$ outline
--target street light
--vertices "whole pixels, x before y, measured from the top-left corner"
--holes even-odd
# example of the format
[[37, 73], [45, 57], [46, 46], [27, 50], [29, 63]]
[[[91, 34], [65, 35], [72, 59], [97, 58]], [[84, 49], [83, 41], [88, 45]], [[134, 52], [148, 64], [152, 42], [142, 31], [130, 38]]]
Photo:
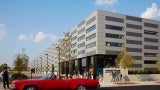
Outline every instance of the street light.
[[40, 57], [41, 61], [41, 74], [42, 72], [42, 57]]
[[58, 51], [58, 62], [59, 60], [58, 64], [59, 68], [58, 66], [59, 70], [59, 73], [58, 74], [60, 78], [60, 49], [62, 49], [58, 46], [56, 47]]
[[34, 60], [37, 61], [36, 73], [38, 73], [39, 69], [38, 71], [38, 60]]
[[34, 63], [34, 73], [36, 72], [35, 69], [36, 71], [35, 62], [36, 61], [33, 61]]
[[47, 56], [47, 68], [46, 73], [48, 73], [48, 54], [44, 54]]

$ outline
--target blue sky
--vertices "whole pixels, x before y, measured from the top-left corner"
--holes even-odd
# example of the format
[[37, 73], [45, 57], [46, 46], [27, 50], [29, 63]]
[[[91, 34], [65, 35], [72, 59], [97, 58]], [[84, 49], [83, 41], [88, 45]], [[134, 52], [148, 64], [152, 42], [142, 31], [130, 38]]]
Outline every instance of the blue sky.
[[160, 0], [0, 0], [0, 65], [6, 62], [9, 66], [13, 67], [13, 60], [15, 55], [22, 52], [23, 47], [25, 49], [25, 53], [29, 56], [30, 60], [31, 62], [33, 58], [39, 54], [54, 42], [55, 40], [63, 35], [63, 33], [68, 31], [83, 20], [87, 16], [93, 12], [97, 9], [129, 15], [145, 18], [156, 20], [160, 21]]

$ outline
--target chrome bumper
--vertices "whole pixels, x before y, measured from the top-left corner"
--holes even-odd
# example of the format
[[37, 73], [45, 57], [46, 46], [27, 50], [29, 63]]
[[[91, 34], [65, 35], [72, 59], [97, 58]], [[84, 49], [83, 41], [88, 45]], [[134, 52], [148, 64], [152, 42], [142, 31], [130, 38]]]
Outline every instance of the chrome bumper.
[[12, 86], [11, 85], [10, 90], [17, 90], [16, 87]]

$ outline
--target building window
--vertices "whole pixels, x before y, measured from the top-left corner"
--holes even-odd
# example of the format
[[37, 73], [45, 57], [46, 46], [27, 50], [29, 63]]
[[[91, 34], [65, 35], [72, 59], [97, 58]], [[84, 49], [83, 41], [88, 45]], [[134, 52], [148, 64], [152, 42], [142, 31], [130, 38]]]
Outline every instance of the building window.
[[96, 29], [96, 25], [94, 25], [90, 27], [86, 30], [86, 33], [88, 33]]
[[77, 31], [77, 30], [76, 29], [70, 33], [73, 35], [78, 32]]
[[154, 50], [158, 50], [158, 46], [156, 46], [144, 45], [144, 49], [149, 49]]
[[119, 55], [120, 53], [120, 51], [118, 51], [106, 50], [106, 54], [109, 55]]
[[85, 35], [83, 35], [79, 37], [78, 40], [79, 41], [83, 40], [85, 37]]
[[131, 44], [142, 45], [142, 41], [134, 40], [126, 40], [127, 45], [128, 44]]
[[147, 57], [157, 57], [158, 53], [144, 53], [144, 56]]
[[86, 20], [86, 25], [90, 24], [91, 23], [96, 20], [96, 16], [93, 17], [87, 21]]
[[126, 16], [126, 19], [129, 20], [135, 21], [142, 22], [142, 18], [135, 17], [131, 16]]
[[86, 38], [86, 41], [90, 40], [96, 37], [96, 33], [95, 33], [91, 35]]
[[118, 47], [122, 47], [123, 45], [123, 43], [111, 42], [106, 42], [106, 46], [111, 46]]
[[85, 32], [85, 27], [83, 28], [79, 30], [78, 29], [78, 34], [80, 34], [84, 32]]
[[91, 51], [87, 52], [86, 51], [86, 56], [91, 56], [96, 54], [96, 50]]
[[92, 42], [94, 43], [87, 44], [86, 47], [87, 49], [92, 47], [96, 46], [96, 42]]
[[158, 24], [145, 23], [144, 24], [145, 27], [158, 28]]
[[[87, 64], [86, 58], [82, 58], [82, 68], [86, 69], [84, 68], [86, 68], [86, 62]], [[84, 70], [84, 71], [85, 71], [86, 70]]]
[[144, 68], [144, 70], [149, 71], [153, 71], [157, 70], [157, 68], [153, 68], [149, 67], [151, 68]]
[[158, 39], [148, 38], [144, 38], [144, 41], [147, 42], [151, 42], [158, 43]]
[[129, 52], [142, 52], [142, 49], [140, 48], [128, 48], [127, 46], [126, 51]]
[[142, 68], [142, 64], [133, 64], [131, 68]]
[[80, 44], [79, 43], [78, 48], [80, 48], [85, 46], [85, 42], [84, 42]]
[[137, 37], [142, 37], [142, 34], [140, 33], [130, 32], [126, 32], [126, 36], [130, 36]]
[[142, 56], [131, 56], [135, 59], [133, 60], [142, 60]]
[[155, 31], [144, 30], [144, 34], [153, 35], [157, 35], [159, 33]]
[[73, 54], [77, 53], [77, 49], [75, 49], [70, 52]]
[[144, 64], [156, 64], [157, 60], [144, 60]]
[[85, 24], [85, 20], [83, 20], [79, 25], [78, 23], [78, 27], [79, 27]]
[[85, 50], [80, 50], [82, 51], [78, 51], [78, 54], [85, 54]]
[[129, 28], [142, 30], [142, 26], [138, 25], [128, 24], [126, 24], [126, 27]]
[[104, 17], [107, 19], [105, 20], [111, 21], [123, 23], [125, 21], [121, 18], [114, 17], [108, 16]]
[[106, 33], [106, 37], [111, 38], [123, 39], [123, 35], [113, 34]]
[[123, 27], [110, 25], [106, 25], [106, 29], [110, 29], [114, 30], [123, 31]]
[[75, 68], [78, 69], [78, 60], [75, 60]]
[[70, 40], [73, 41], [77, 39], [77, 36], [75, 36]]
[[73, 43], [72, 45], [71, 43], [71, 48], [74, 48], [77, 44], [78, 43]]

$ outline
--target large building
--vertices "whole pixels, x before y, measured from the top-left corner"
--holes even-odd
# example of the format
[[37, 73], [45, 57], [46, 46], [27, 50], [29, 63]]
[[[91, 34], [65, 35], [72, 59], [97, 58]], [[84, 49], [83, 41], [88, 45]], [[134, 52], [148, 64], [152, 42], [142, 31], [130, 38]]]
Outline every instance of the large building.
[[[160, 22], [158, 21], [141, 18], [137, 17], [110, 12], [99, 10], [97, 10], [87, 17], [79, 24], [76, 26], [71, 30], [69, 32], [71, 36], [70, 49], [71, 55], [75, 55], [74, 56], [71, 61], [65, 60], [61, 60], [61, 64], [60, 65], [61, 69], [61, 73], [70, 73], [74, 71], [77, 72], [81, 73], [86, 70], [89, 71], [89, 70], [95, 73], [101, 73], [103, 72], [103, 68], [106, 67], [115, 66], [115, 60], [116, 58], [122, 50], [124, 45], [126, 48], [126, 53], [134, 58], [135, 62], [135, 64], [129, 69], [134, 70], [156, 70], [157, 68], [156, 63], [159, 59], [160, 54], [159, 51], [159, 46]], [[51, 54], [51, 56], [57, 55], [55, 57], [59, 54], [55, 53], [57, 54]], [[70, 66], [72, 67], [72, 70], [68, 70]], [[58, 61], [57, 57], [54, 61]], [[57, 63], [53, 62], [51, 62], [55, 65]], [[53, 47], [58, 47], [55, 45], [53, 45]], [[69, 62], [72, 61], [72, 63]]]

